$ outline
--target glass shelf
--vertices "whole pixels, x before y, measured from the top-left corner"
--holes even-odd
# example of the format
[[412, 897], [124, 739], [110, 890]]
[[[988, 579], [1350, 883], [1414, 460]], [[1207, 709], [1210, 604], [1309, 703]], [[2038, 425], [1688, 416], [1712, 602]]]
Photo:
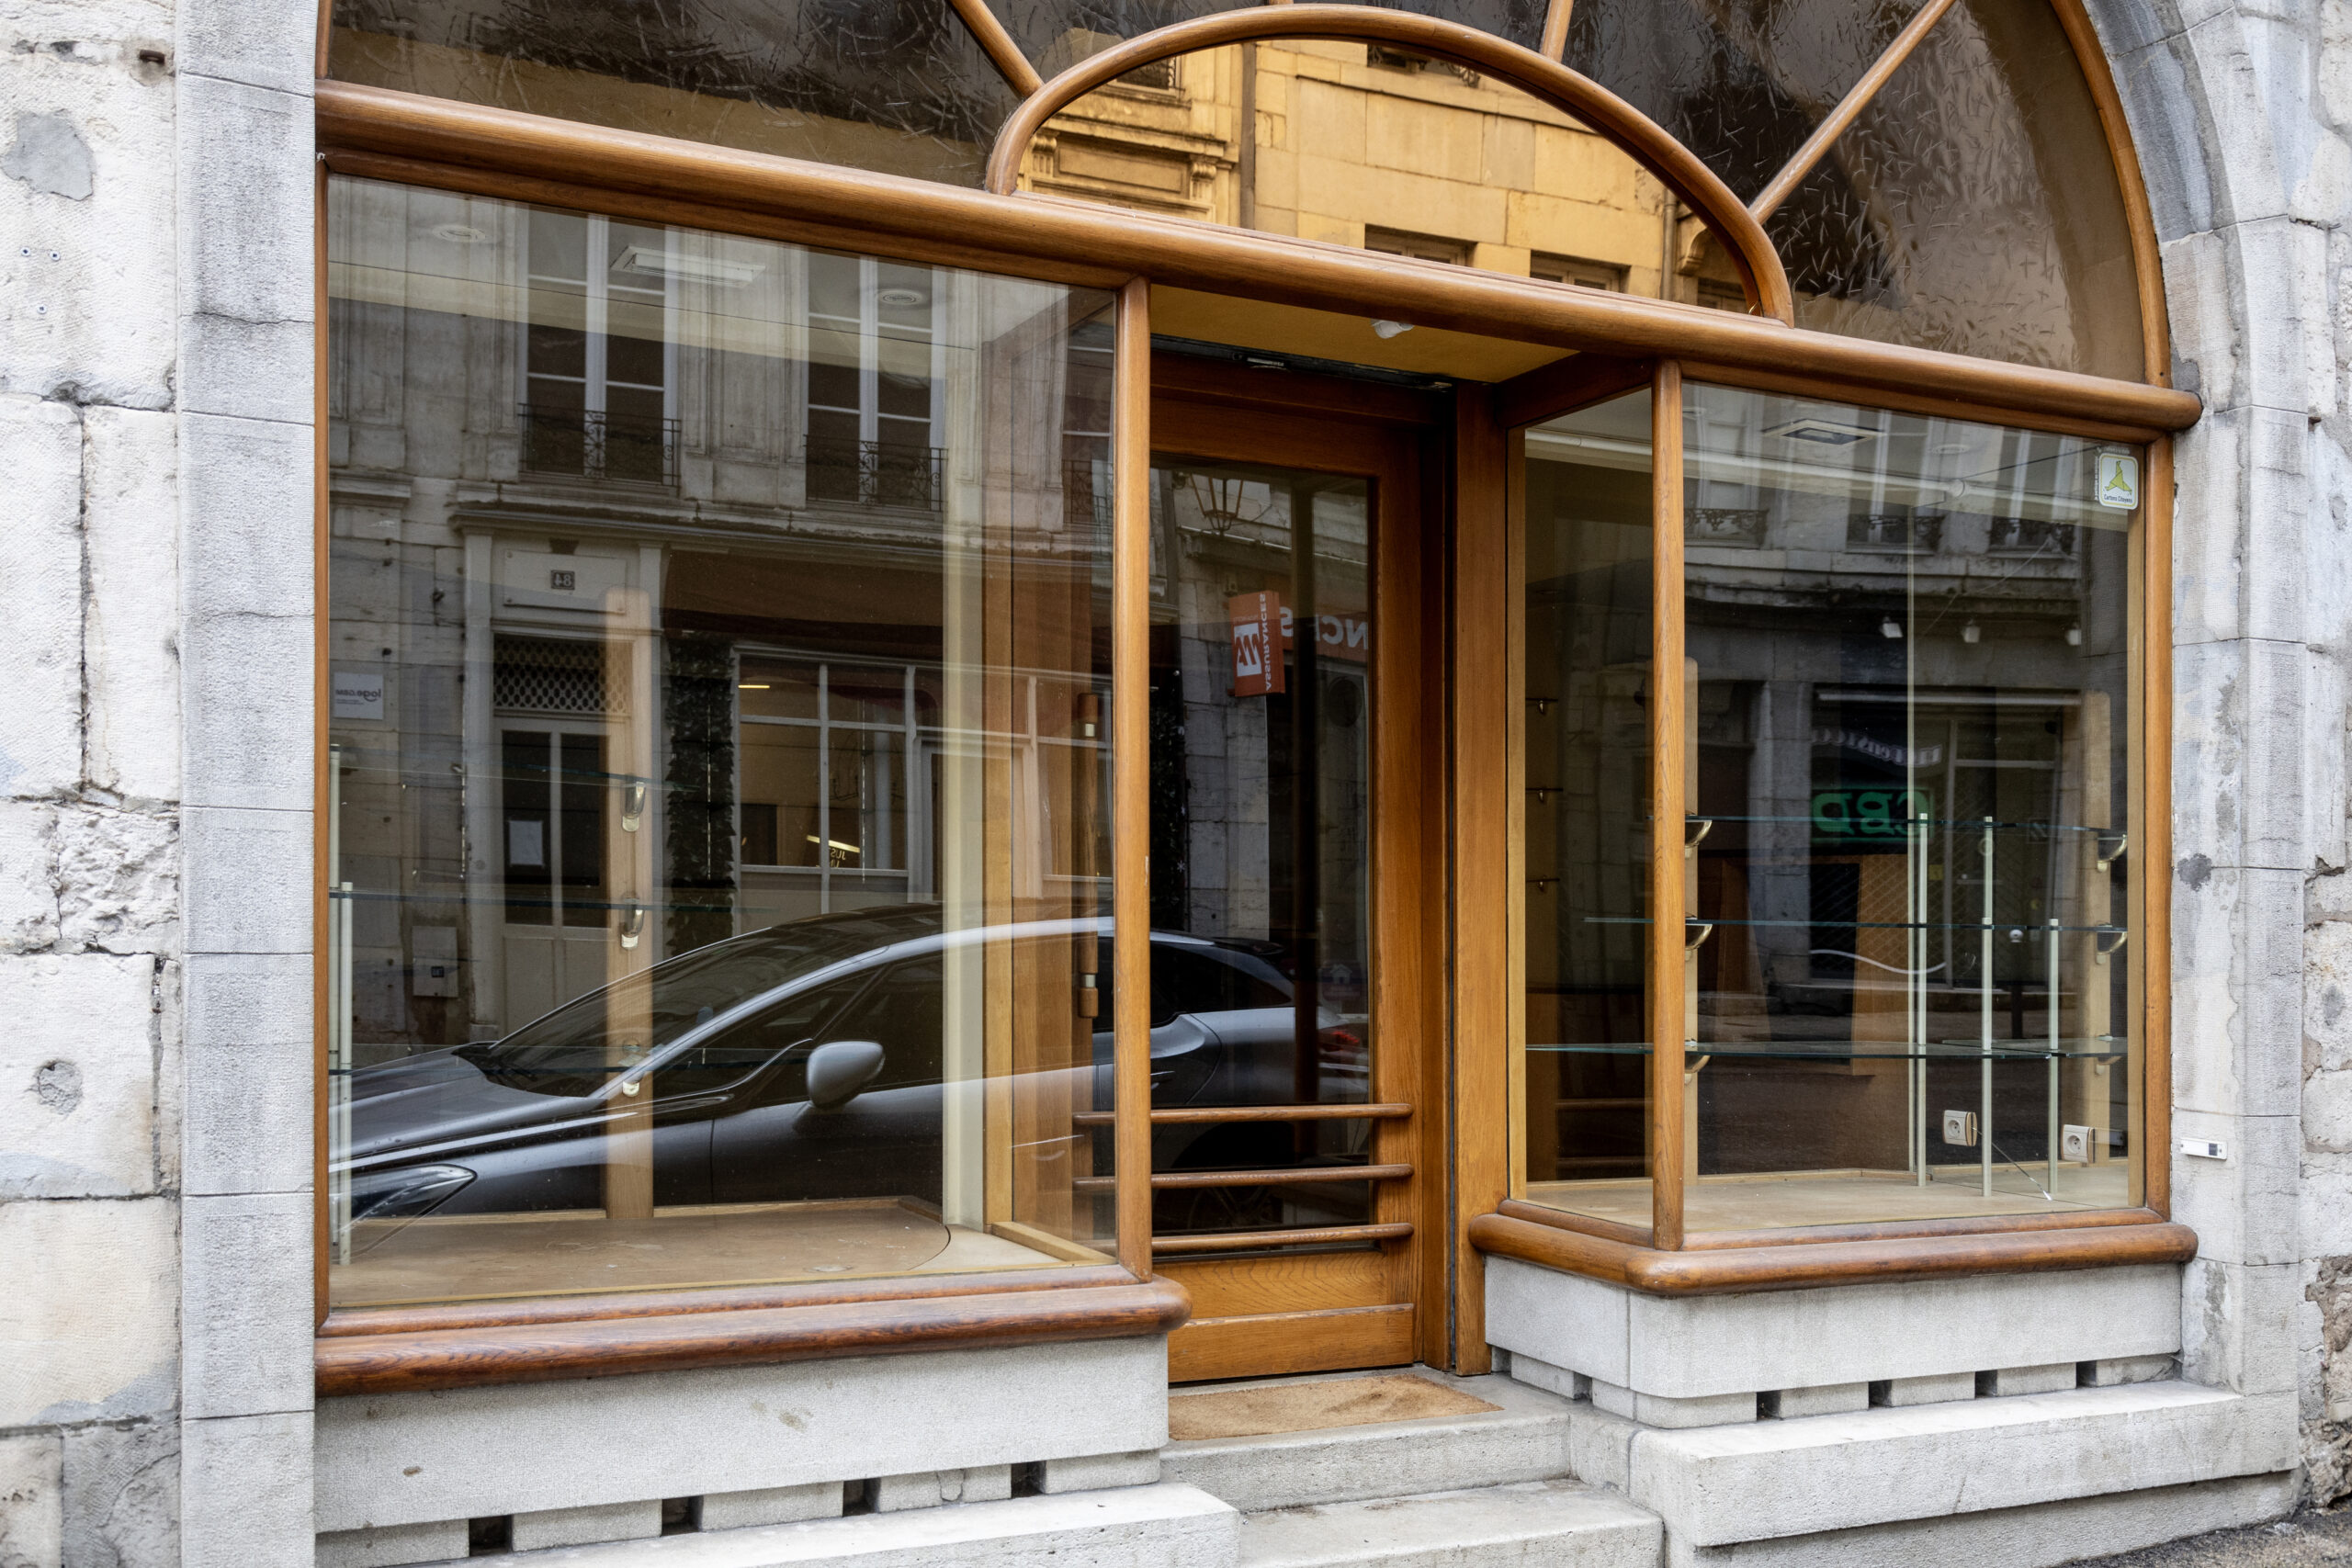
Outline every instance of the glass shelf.
[[[1765, 1043], [1684, 1043], [1685, 1057], [1708, 1056], [1742, 1059], [2042, 1062], [2056, 1060], [2115, 1061], [2128, 1055], [2128, 1043], [2120, 1037], [2104, 1036], [2079, 1040], [2061, 1040], [2054, 1047], [2046, 1040], [1996, 1039], [1988, 1044], [1980, 1040], [1928, 1042], [1780, 1041]], [[1530, 1043], [1524, 1048], [1531, 1052], [1566, 1055], [1647, 1056], [1653, 1048], [1646, 1043]]]

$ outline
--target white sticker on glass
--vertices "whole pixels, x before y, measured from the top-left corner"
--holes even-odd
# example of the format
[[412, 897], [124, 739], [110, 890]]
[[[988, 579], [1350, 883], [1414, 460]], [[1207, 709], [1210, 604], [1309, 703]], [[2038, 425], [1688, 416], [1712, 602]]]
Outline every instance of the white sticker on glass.
[[384, 718], [384, 676], [379, 672], [335, 671], [331, 678], [331, 716], [336, 720]]
[[545, 865], [545, 825], [541, 820], [526, 818], [511, 818], [507, 824], [507, 863], [511, 868], [539, 868]]
[[2130, 453], [2102, 452], [2098, 455], [2098, 501], [2102, 507], [2124, 511], [2135, 510], [2140, 503], [2139, 459]]

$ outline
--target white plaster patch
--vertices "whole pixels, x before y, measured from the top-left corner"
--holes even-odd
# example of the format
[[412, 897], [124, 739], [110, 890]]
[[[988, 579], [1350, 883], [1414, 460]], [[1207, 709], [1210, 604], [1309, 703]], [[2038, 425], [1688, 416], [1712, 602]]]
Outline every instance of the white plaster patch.
[[123, 1418], [165, 1413], [176, 1404], [176, 1205], [163, 1198], [144, 1198], [120, 1201], [30, 1201], [0, 1204], [0, 1258], [40, 1259], [40, 1268], [11, 1269], [9, 1288], [0, 1293], [0, 1426]]
[[154, 960], [93, 955], [0, 957], [0, 1020], [32, 1021], [31, 1025], [0, 1029], [0, 1199], [130, 1195], [155, 1190], [156, 1085], [153, 1000]]

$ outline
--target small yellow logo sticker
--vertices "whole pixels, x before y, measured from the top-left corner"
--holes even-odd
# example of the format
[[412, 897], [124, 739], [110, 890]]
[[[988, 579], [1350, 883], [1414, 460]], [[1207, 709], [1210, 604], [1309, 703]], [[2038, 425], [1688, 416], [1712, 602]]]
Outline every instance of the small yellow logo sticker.
[[2098, 455], [2097, 500], [2102, 507], [2124, 511], [2135, 510], [2140, 505], [2140, 481], [2138, 458], [2130, 453], [2102, 452]]

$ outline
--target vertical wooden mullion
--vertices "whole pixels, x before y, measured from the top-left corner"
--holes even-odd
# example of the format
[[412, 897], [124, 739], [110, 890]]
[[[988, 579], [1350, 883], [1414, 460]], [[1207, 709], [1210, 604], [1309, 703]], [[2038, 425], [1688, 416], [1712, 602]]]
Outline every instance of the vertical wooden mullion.
[[1452, 616], [1453, 925], [1453, 1190], [1449, 1230], [1455, 1368], [1465, 1373], [1487, 1371], [1482, 1260], [1467, 1238], [1471, 1219], [1493, 1212], [1509, 1192], [1511, 1010], [1509, 912], [1520, 890], [1510, 883], [1510, 793], [1519, 783], [1508, 769], [1511, 703], [1519, 699], [1509, 680], [1509, 567], [1504, 435], [1488, 396], [1475, 388], [1456, 399]]
[[[1527, 1046], [1527, 858], [1526, 717], [1527, 480], [1525, 429], [1506, 432], [1503, 535], [1503, 627], [1506, 750], [1503, 773], [1506, 815], [1505, 892], [1508, 1029], [1507, 1195], [1523, 1197], [1529, 1170], [1530, 1134]], [[1548, 1108], [1556, 1142], [1556, 1112]]]
[[2161, 438], [2147, 449], [2144, 502], [2141, 517], [2135, 617], [2140, 628], [2134, 730], [2140, 742], [2141, 778], [2129, 798], [2131, 896], [2137, 919], [2126, 950], [2137, 949], [2134, 975], [2141, 1025], [2141, 1062], [2129, 1093], [2143, 1113], [2132, 1133], [2132, 1150], [2144, 1206], [2169, 1216], [2170, 1131], [2169, 931], [2173, 644], [2170, 620], [2174, 487], [2172, 442]]
[[1676, 1250], [1683, 1243], [1685, 972], [1685, 740], [1682, 401], [1679, 365], [1662, 359], [1653, 382], [1653, 633], [1649, 716], [1651, 831], [1646, 986], [1651, 1051], [1648, 1089], [1650, 1175], [1653, 1182], [1653, 1246]]
[[1150, 467], [1150, 341], [1148, 281], [1136, 277], [1121, 288], [1116, 321], [1113, 408], [1113, 775], [1114, 1158], [1117, 1250], [1121, 1262], [1140, 1278], [1152, 1273], [1150, 1195], [1148, 782]]

